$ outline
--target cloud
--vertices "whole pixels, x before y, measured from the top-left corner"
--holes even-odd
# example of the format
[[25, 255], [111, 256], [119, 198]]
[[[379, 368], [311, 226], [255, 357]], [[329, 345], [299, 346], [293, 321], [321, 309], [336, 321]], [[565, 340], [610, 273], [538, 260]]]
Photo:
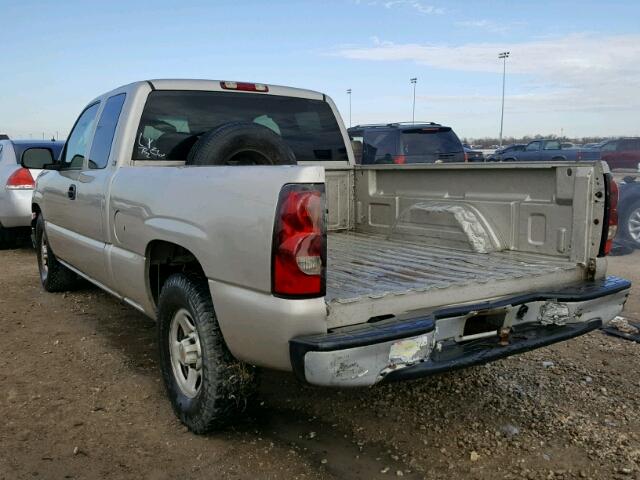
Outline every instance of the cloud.
[[518, 26], [521, 26], [525, 24], [525, 22], [516, 22], [500, 23], [485, 19], [481, 19], [477, 20], [470, 20], [454, 22], [457, 27], [480, 29], [492, 33], [505, 33], [509, 31]]
[[[637, 94], [640, 84], [640, 34], [608, 36], [598, 36], [583, 34], [573, 34], [562, 37], [540, 39], [508, 45], [511, 55], [507, 62], [508, 73], [527, 75], [536, 87], [549, 90], [580, 89], [600, 97], [619, 96], [621, 91], [628, 95], [627, 101], [638, 104], [640, 98]], [[497, 58], [497, 53], [506, 49], [504, 44], [490, 43], [476, 43], [459, 45], [431, 44], [398, 44], [374, 38], [371, 46], [336, 50], [333, 54], [347, 59], [386, 62], [407, 61], [444, 70], [471, 72], [501, 72], [502, 65]]]
[[[591, 131], [602, 129], [635, 132], [638, 126], [628, 124], [640, 107], [640, 34], [613, 35], [570, 34], [562, 36], [535, 39], [507, 45], [497, 42], [450, 44], [395, 43], [376, 38], [369, 45], [355, 48], [337, 49], [330, 54], [357, 61], [386, 62], [409, 62], [445, 71], [469, 73], [471, 79], [474, 72], [502, 74], [502, 62], [496, 57], [499, 52], [509, 50], [511, 54], [507, 62], [507, 113], [520, 115], [524, 121], [522, 127], [535, 132], [545, 119], [554, 114], [566, 126], [572, 124], [585, 124], [579, 128]], [[499, 108], [499, 83], [497, 79], [495, 93], [484, 91], [482, 95], [474, 95], [473, 89], [466, 89], [456, 96], [432, 94], [422, 97], [424, 104], [439, 108], [440, 114], [453, 111], [482, 112], [487, 113]]]
[[418, 0], [368, 0], [370, 1], [362, 0], [355, 0], [355, 4], [363, 4], [371, 6], [381, 6], [387, 9], [398, 8], [410, 8], [424, 15], [440, 15], [445, 13], [445, 9], [440, 7], [436, 7]]

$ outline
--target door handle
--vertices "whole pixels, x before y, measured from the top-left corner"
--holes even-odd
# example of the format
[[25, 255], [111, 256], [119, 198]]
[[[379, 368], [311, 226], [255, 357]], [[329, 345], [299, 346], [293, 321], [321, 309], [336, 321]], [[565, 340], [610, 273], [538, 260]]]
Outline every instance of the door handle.
[[69, 187], [68, 192], [68, 198], [72, 200], [75, 200], [76, 198], [76, 186], [75, 184], [71, 184]]

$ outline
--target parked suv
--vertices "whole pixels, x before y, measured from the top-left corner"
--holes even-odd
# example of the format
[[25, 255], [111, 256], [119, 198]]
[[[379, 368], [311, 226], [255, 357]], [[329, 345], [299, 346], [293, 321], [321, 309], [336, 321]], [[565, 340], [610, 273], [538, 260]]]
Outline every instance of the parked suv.
[[20, 163], [24, 152], [30, 152], [30, 155], [36, 156], [43, 153], [43, 149], [47, 151], [46, 155], [42, 157], [46, 162], [49, 157], [57, 158], [64, 142], [50, 141], [18, 140], [10, 140], [6, 135], [2, 135], [3, 139], [0, 139], [0, 248], [5, 248], [13, 246], [22, 238], [28, 238], [31, 228], [31, 198], [35, 185], [35, 181], [41, 169], [28, 169], [21, 167]]
[[640, 170], [640, 137], [634, 138], [626, 138], [608, 141], [600, 147], [601, 159], [607, 162], [609, 166], [612, 170], [617, 169], [625, 169]]
[[431, 122], [422, 123], [399, 123], [360, 125], [348, 129], [357, 163], [368, 164], [440, 163], [459, 162], [464, 162], [466, 157], [462, 143], [451, 128]]

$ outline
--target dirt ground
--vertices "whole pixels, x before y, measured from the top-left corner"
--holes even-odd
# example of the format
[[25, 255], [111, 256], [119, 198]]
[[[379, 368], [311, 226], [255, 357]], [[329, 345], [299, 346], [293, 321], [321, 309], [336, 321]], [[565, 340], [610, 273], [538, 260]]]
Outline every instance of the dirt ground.
[[[264, 372], [258, 413], [230, 430], [205, 437], [192, 435], [176, 420], [165, 397], [157, 366], [154, 325], [149, 319], [91, 286], [68, 294], [45, 294], [39, 285], [34, 254], [30, 249], [0, 251], [0, 479], [136, 479], [383, 478], [395, 477], [465, 479], [520, 478], [640, 478], [640, 345], [596, 332], [571, 341], [487, 365], [417, 381], [358, 390], [327, 390], [300, 385], [288, 373]], [[640, 282], [640, 250], [632, 255], [610, 258], [611, 272]], [[631, 320], [640, 319], [640, 285], [635, 287], [624, 316]]]

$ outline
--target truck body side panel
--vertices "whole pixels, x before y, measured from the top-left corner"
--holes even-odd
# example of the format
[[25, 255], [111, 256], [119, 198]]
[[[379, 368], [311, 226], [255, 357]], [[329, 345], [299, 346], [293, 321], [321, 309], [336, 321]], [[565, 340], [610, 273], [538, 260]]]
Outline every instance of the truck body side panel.
[[[118, 170], [112, 182], [108, 205], [109, 231], [108, 243], [114, 246], [107, 249], [112, 280], [105, 283], [116, 292], [124, 293], [131, 289], [129, 282], [122, 281], [133, 273], [130, 266], [131, 254], [141, 259], [146, 257], [148, 246], [154, 241], [165, 241], [181, 246], [193, 254], [201, 265], [207, 278], [266, 293], [271, 291], [271, 247], [277, 199], [282, 186], [288, 183], [324, 183], [324, 170], [318, 167], [275, 166], [227, 167], [123, 167]], [[133, 300], [148, 307], [148, 293], [136, 287]], [[135, 278], [144, 275], [144, 264], [136, 267]]]

